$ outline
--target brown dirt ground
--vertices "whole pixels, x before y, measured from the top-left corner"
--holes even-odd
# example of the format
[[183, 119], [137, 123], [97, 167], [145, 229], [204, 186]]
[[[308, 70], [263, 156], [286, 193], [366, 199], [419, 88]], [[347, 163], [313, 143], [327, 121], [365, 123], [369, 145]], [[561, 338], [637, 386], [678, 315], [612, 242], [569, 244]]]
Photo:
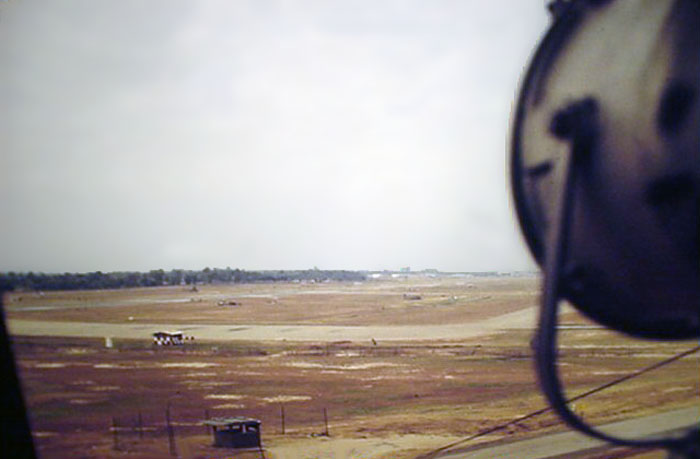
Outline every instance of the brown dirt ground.
[[[14, 344], [36, 441], [42, 457], [101, 457], [138, 458], [169, 457], [164, 417], [167, 404], [174, 420], [178, 453], [183, 457], [259, 457], [259, 452], [233, 453], [209, 447], [211, 441], [200, 421], [207, 416], [250, 416], [262, 420], [266, 457], [354, 457], [395, 458], [416, 456], [545, 406], [532, 371], [531, 332], [515, 330], [477, 339], [458, 341], [418, 341], [373, 345], [369, 343], [293, 343], [239, 342], [197, 343], [178, 348], [154, 348], [148, 341], [116, 340], [112, 349], [105, 349], [101, 339], [14, 337]], [[125, 291], [48, 293], [42, 297], [29, 293], [12, 294], [9, 305], [77, 305], [73, 308], [50, 311], [11, 311], [9, 316], [44, 320], [119, 321], [129, 313], [144, 322], [203, 321], [232, 320], [265, 323], [411, 324], [421, 316], [434, 323], [463, 322], [532, 305], [537, 296], [535, 279], [445, 281], [425, 279], [415, 283], [387, 282], [362, 285], [259, 285], [231, 287], [239, 297], [220, 286], [208, 286], [197, 293], [241, 298], [243, 307], [223, 308], [215, 304], [163, 303], [162, 298], [178, 299], [193, 294], [182, 289], [141, 289]], [[569, 395], [574, 395], [691, 347], [692, 343], [662, 343], [635, 340], [604, 330], [586, 328], [562, 331], [560, 348], [561, 368]], [[700, 390], [697, 354], [578, 402], [575, 408], [586, 420], [596, 424], [696, 404]], [[546, 414], [470, 443], [520, 438], [564, 429], [553, 415]], [[273, 290], [278, 306], [253, 303], [241, 295], [267, 295]], [[567, 312], [564, 319], [567, 323], [588, 323], [576, 313]], [[324, 431], [323, 408], [328, 412], [330, 437], [317, 436]], [[403, 300], [405, 291], [420, 292], [422, 300]], [[91, 308], [91, 302], [124, 303], [128, 305]], [[589, 457], [627, 457], [634, 452], [618, 452]], [[136, 424], [140, 412], [145, 429], [140, 438]], [[281, 431], [281, 407], [285, 409], [285, 436]], [[485, 296], [481, 301], [467, 301], [471, 294]], [[409, 309], [416, 308], [414, 317], [405, 317]], [[117, 420], [116, 445], [112, 423]], [[285, 314], [270, 311], [279, 307]]]

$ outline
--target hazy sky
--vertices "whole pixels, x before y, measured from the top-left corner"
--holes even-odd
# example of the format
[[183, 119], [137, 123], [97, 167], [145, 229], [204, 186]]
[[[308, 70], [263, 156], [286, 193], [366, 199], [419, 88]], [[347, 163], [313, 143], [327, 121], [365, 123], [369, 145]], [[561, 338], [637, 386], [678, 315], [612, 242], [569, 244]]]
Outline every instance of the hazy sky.
[[8, 1], [0, 4], [0, 271], [101, 271], [218, 267], [253, 269], [365, 269], [432, 268], [455, 271], [529, 269], [533, 267], [515, 223], [506, 174], [509, 119], [521, 72], [549, 21], [543, 0], [473, 0], [123, 1]]

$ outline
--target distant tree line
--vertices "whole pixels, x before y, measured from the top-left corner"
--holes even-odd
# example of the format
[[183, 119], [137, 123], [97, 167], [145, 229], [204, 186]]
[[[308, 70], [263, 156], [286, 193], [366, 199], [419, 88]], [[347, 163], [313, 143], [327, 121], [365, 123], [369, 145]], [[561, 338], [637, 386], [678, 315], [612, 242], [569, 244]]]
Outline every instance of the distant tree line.
[[77, 290], [110, 289], [172, 285], [219, 284], [240, 283], [285, 282], [295, 281], [320, 282], [329, 280], [336, 281], [362, 281], [367, 278], [363, 272], [340, 270], [282, 270], [250, 271], [227, 268], [223, 269], [207, 267], [201, 270], [174, 269], [167, 271], [160, 269], [143, 272], [112, 272], [104, 273], [100, 271], [85, 273], [69, 273], [57, 274], [53, 273], [15, 272], [0, 273], [0, 291], [25, 290]]

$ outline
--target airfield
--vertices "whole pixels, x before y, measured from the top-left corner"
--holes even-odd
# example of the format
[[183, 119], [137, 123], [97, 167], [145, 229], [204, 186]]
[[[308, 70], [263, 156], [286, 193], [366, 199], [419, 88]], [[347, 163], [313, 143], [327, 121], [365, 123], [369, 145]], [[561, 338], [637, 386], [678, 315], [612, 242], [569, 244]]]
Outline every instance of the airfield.
[[[259, 451], [234, 452], [211, 447], [211, 436], [200, 423], [205, 417], [246, 416], [261, 419], [265, 458], [413, 458], [457, 442], [459, 448], [500, 443], [568, 430], [549, 412], [465, 442], [459, 441], [545, 407], [532, 368], [531, 339], [535, 321], [539, 279], [535, 276], [459, 276], [393, 275], [356, 283], [273, 283], [166, 287], [98, 291], [16, 292], [5, 296], [5, 309], [40, 457], [171, 457], [260, 457]], [[576, 395], [691, 348], [695, 343], [641, 341], [606, 331], [567, 307], [560, 318], [560, 367], [569, 395]], [[698, 405], [700, 396], [697, 354], [576, 402], [575, 409], [589, 422], [601, 424]], [[155, 347], [150, 334], [160, 330], [180, 330], [196, 339], [181, 346]], [[575, 457], [630, 457], [635, 452], [618, 448]], [[165, 411], [169, 406], [174, 446], [166, 433]]]

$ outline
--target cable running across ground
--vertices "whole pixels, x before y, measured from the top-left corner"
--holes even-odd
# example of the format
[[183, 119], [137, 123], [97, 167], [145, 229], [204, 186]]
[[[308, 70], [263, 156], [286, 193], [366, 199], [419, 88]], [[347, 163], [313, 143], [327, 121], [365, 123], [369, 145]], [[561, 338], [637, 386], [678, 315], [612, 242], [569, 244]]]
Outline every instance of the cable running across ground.
[[[606, 383], [567, 399], [566, 402], [571, 403], [616, 385], [642, 375], [700, 351], [700, 345], [699, 345], [658, 362], [630, 373]], [[468, 442], [475, 439], [506, 428], [553, 410], [551, 407], [546, 407], [513, 419], [507, 422], [484, 430], [465, 438], [444, 446], [419, 457], [418, 459], [429, 459], [437, 457], [437, 454], [448, 450], [454, 447]]]

